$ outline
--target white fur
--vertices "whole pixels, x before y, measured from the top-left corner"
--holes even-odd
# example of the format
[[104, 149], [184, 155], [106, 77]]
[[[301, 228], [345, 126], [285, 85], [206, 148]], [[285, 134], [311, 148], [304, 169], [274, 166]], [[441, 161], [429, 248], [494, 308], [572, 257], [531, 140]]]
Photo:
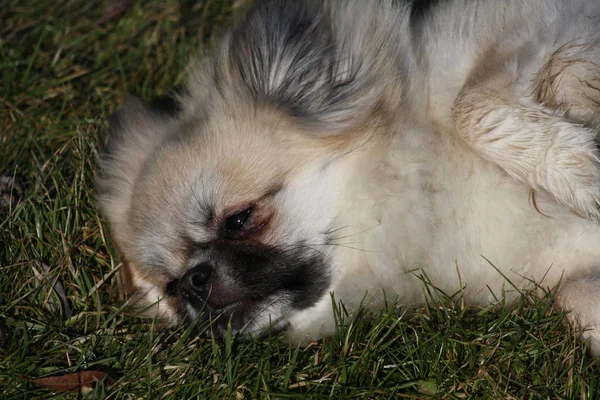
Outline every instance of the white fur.
[[[521, 287], [564, 285], [557, 304], [571, 313], [570, 320], [591, 330], [584, 335], [595, 354], [600, 354], [600, 237], [599, 218], [600, 163], [595, 138], [600, 116], [600, 31], [600, 2], [593, 0], [453, 0], [440, 2], [415, 28], [410, 25], [408, 3], [333, 0], [339, 75], [332, 77], [321, 71], [318, 79], [308, 80], [307, 73], [325, 53], [306, 51], [307, 68], [282, 48], [276, 54], [277, 65], [262, 66], [257, 60], [267, 62], [271, 43], [264, 38], [252, 70], [237, 75], [226, 53], [237, 44], [228, 42], [215, 54], [215, 67], [206, 61], [191, 69], [188, 95], [182, 97], [187, 136], [157, 161], [165, 178], [164, 187], [174, 187], [172, 207], [162, 215], [160, 196], [152, 192], [144, 202], [144, 213], [155, 213], [165, 229], [152, 229], [131, 245], [136, 227], [122, 227], [124, 253], [141, 254], [151, 248], [177, 248], [163, 233], [182, 226], [197, 240], [210, 241], [216, 234], [198, 221], [188, 219], [199, 199], [208, 199], [223, 209], [234, 201], [250, 200], [243, 191], [227, 192], [227, 187], [267, 188], [270, 179], [285, 179], [283, 189], [271, 200], [276, 213], [268, 237], [269, 243], [281, 246], [302, 243], [308, 250], [322, 253], [330, 263], [331, 284], [327, 292], [309, 309], [289, 313], [284, 295], [255, 318], [248, 330], [252, 333], [282, 318], [291, 324], [290, 339], [303, 340], [327, 335], [335, 328], [329, 292], [352, 309], [362, 301], [373, 310], [382, 307], [386, 298], [410, 307], [423, 303], [423, 276], [446, 293], [461, 291], [470, 304], [487, 304], [504, 295], [513, 300]], [[243, 91], [240, 76], [251, 79], [251, 94], [264, 89], [265, 102], [274, 107], [297, 100], [307, 117], [293, 122], [263, 104], [247, 106], [254, 98]], [[123, 198], [104, 198], [104, 208], [114, 226], [120, 227], [134, 189], [130, 178], [125, 188], [115, 189]], [[168, 258], [170, 277], [184, 273], [189, 266], [174, 253]], [[296, 70], [298, 84], [307, 81], [307, 90], [295, 98], [294, 86], [281, 88]], [[346, 147], [317, 144], [319, 140], [347, 134]], [[350, 78], [357, 80], [333, 93], [326, 85]], [[333, 240], [324, 244], [326, 231], [334, 231]], [[128, 174], [114, 165], [113, 176]], [[233, 174], [226, 163], [240, 167]], [[253, 48], [250, 40], [241, 49]], [[219, 91], [213, 84], [219, 77]]]
[[[599, 18], [600, 3], [590, 1], [476, 2], [453, 1], [441, 7], [424, 28], [426, 34], [416, 55], [424, 68], [410, 71], [410, 78], [422, 84], [406, 97], [420, 99], [422, 90], [428, 92], [428, 99], [421, 106], [428, 111], [411, 127], [399, 120], [389, 153], [380, 155], [378, 164], [369, 165], [375, 156], [366, 156], [363, 162], [359, 153], [338, 171], [337, 181], [348, 182], [338, 216], [348, 215], [351, 247], [336, 249], [333, 265], [343, 271], [331, 289], [337, 298], [355, 306], [368, 291], [373, 309], [381, 308], [383, 288], [388, 299], [397, 296], [405, 306], [421, 303], [423, 287], [418, 276], [424, 272], [438, 288], [453, 294], [463, 287], [466, 300], [472, 304], [488, 304], [505, 293], [510, 300], [518, 294], [516, 288], [532, 287], [532, 282], [551, 288], [574, 274], [583, 277], [559, 298], [559, 305], [574, 312], [572, 319], [592, 330], [583, 336], [592, 339], [592, 350], [598, 353], [600, 313], [600, 286], [597, 279], [585, 280], [588, 275], [595, 277], [600, 269], [600, 230], [598, 225], [558, 206], [557, 200], [585, 217], [598, 220], [599, 176], [598, 153], [594, 143], [597, 126], [584, 126], [572, 116], [568, 103], [553, 111], [533, 102], [528, 92], [536, 74], [560, 44], [576, 40], [592, 42], [595, 59], [600, 55], [600, 29], [581, 10]], [[295, 338], [305, 334], [314, 338], [332, 332], [331, 299], [325, 298], [312, 308], [292, 317]], [[474, 112], [482, 113], [475, 124], [455, 130], [450, 115], [461, 90], [472, 93]], [[600, 100], [599, 92], [588, 89], [577, 104], [587, 104], [587, 121], [599, 118], [592, 99]], [[481, 53], [507, 51], [490, 72], [489, 60], [480, 58]], [[491, 74], [495, 83], [477, 87], [478, 74]], [[585, 71], [597, 79], [600, 69], [595, 63]], [[530, 187], [534, 190], [539, 213], [530, 200]], [[574, 98], [571, 85], [563, 96]], [[532, 63], [511, 68], [516, 61]]]

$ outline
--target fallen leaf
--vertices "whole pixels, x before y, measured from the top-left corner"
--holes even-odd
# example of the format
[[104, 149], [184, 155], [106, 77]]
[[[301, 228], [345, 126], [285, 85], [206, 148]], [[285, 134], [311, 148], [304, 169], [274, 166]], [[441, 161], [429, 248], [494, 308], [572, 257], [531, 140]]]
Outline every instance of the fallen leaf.
[[106, 377], [106, 373], [99, 371], [81, 371], [59, 376], [53, 376], [41, 378], [31, 379], [29, 381], [50, 389], [56, 391], [71, 391], [86, 392], [92, 390], [95, 384], [101, 381]]

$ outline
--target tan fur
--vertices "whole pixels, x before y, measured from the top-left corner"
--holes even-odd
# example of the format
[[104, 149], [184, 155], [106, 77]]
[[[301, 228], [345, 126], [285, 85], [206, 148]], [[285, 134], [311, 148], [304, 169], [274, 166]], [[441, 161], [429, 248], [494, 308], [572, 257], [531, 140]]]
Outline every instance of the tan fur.
[[[468, 304], [489, 305], [501, 297], [511, 302], [523, 288], [564, 286], [556, 298], [573, 323], [590, 330], [582, 336], [591, 341], [594, 354], [600, 354], [600, 227], [600, 160], [596, 138], [600, 121], [600, 3], [594, 0], [452, 0], [437, 2], [422, 17], [411, 16], [412, 2], [384, 0], [262, 1], [226, 36], [210, 57], [192, 64], [178, 115], [160, 117], [136, 99], [129, 99], [113, 121], [113, 141], [99, 178], [99, 203], [112, 228], [113, 237], [130, 266], [140, 308], [173, 322], [201, 316], [195, 303], [219, 299], [212, 312], [246, 317], [235, 330], [254, 335], [274, 325], [285, 330], [290, 341], [304, 341], [330, 334], [335, 327], [330, 294], [352, 309], [361, 303], [374, 311], [394, 300], [409, 308], [423, 303], [423, 278], [447, 293], [460, 293]], [[238, 212], [247, 212], [248, 221], [237, 227]], [[174, 285], [174, 295], [165, 296], [167, 282]]]

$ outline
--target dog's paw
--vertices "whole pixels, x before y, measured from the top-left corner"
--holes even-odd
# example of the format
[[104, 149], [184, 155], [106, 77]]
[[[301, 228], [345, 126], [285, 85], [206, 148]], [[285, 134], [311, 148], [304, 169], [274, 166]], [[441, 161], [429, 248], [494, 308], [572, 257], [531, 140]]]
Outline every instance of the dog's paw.
[[600, 181], [597, 181], [595, 185], [582, 189], [575, 197], [576, 201], [575, 205], [570, 208], [579, 215], [600, 224]]
[[550, 150], [543, 167], [545, 171], [539, 171], [538, 177], [545, 181], [545, 189], [555, 196], [557, 201], [565, 205], [574, 212], [583, 217], [600, 223], [600, 156], [596, 142], [589, 141], [574, 143], [569, 139], [569, 147], [555, 146]]

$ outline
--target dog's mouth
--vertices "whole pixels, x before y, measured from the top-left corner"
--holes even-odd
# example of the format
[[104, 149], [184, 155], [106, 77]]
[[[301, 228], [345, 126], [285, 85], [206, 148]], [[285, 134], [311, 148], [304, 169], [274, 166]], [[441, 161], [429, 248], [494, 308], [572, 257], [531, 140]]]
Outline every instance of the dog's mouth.
[[250, 337], [265, 334], [268, 332], [276, 334], [280, 333], [285, 330], [285, 324], [282, 319], [270, 314], [268, 311], [269, 302], [264, 299], [241, 299], [220, 307], [216, 307], [207, 301], [199, 308], [192, 307], [188, 302], [186, 316], [191, 321], [196, 321], [204, 328], [206, 333], [212, 333], [219, 337], [223, 337], [228, 333]]
[[228, 299], [210, 291], [205, 298], [198, 296], [192, 296], [187, 292], [180, 290], [178, 281], [174, 281], [168, 284], [167, 295], [172, 298], [176, 298], [182, 306], [181, 309], [182, 316], [190, 322], [196, 322], [202, 329], [207, 328], [206, 331], [212, 331], [221, 337], [229, 330], [234, 333], [244, 332], [248, 326], [252, 324], [253, 317], [260, 311], [263, 299], [243, 298], [235, 295]]
[[203, 317], [205, 321], [209, 321], [209, 325], [221, 336], [229, 329], [233, 333], [242, 332], [247, 325], [247, 321], [253, 313], [256, 307], [256, 302], [249, 300], [238, 300], [220, 308], [215, 308], [206, 303], [205, 304]]

